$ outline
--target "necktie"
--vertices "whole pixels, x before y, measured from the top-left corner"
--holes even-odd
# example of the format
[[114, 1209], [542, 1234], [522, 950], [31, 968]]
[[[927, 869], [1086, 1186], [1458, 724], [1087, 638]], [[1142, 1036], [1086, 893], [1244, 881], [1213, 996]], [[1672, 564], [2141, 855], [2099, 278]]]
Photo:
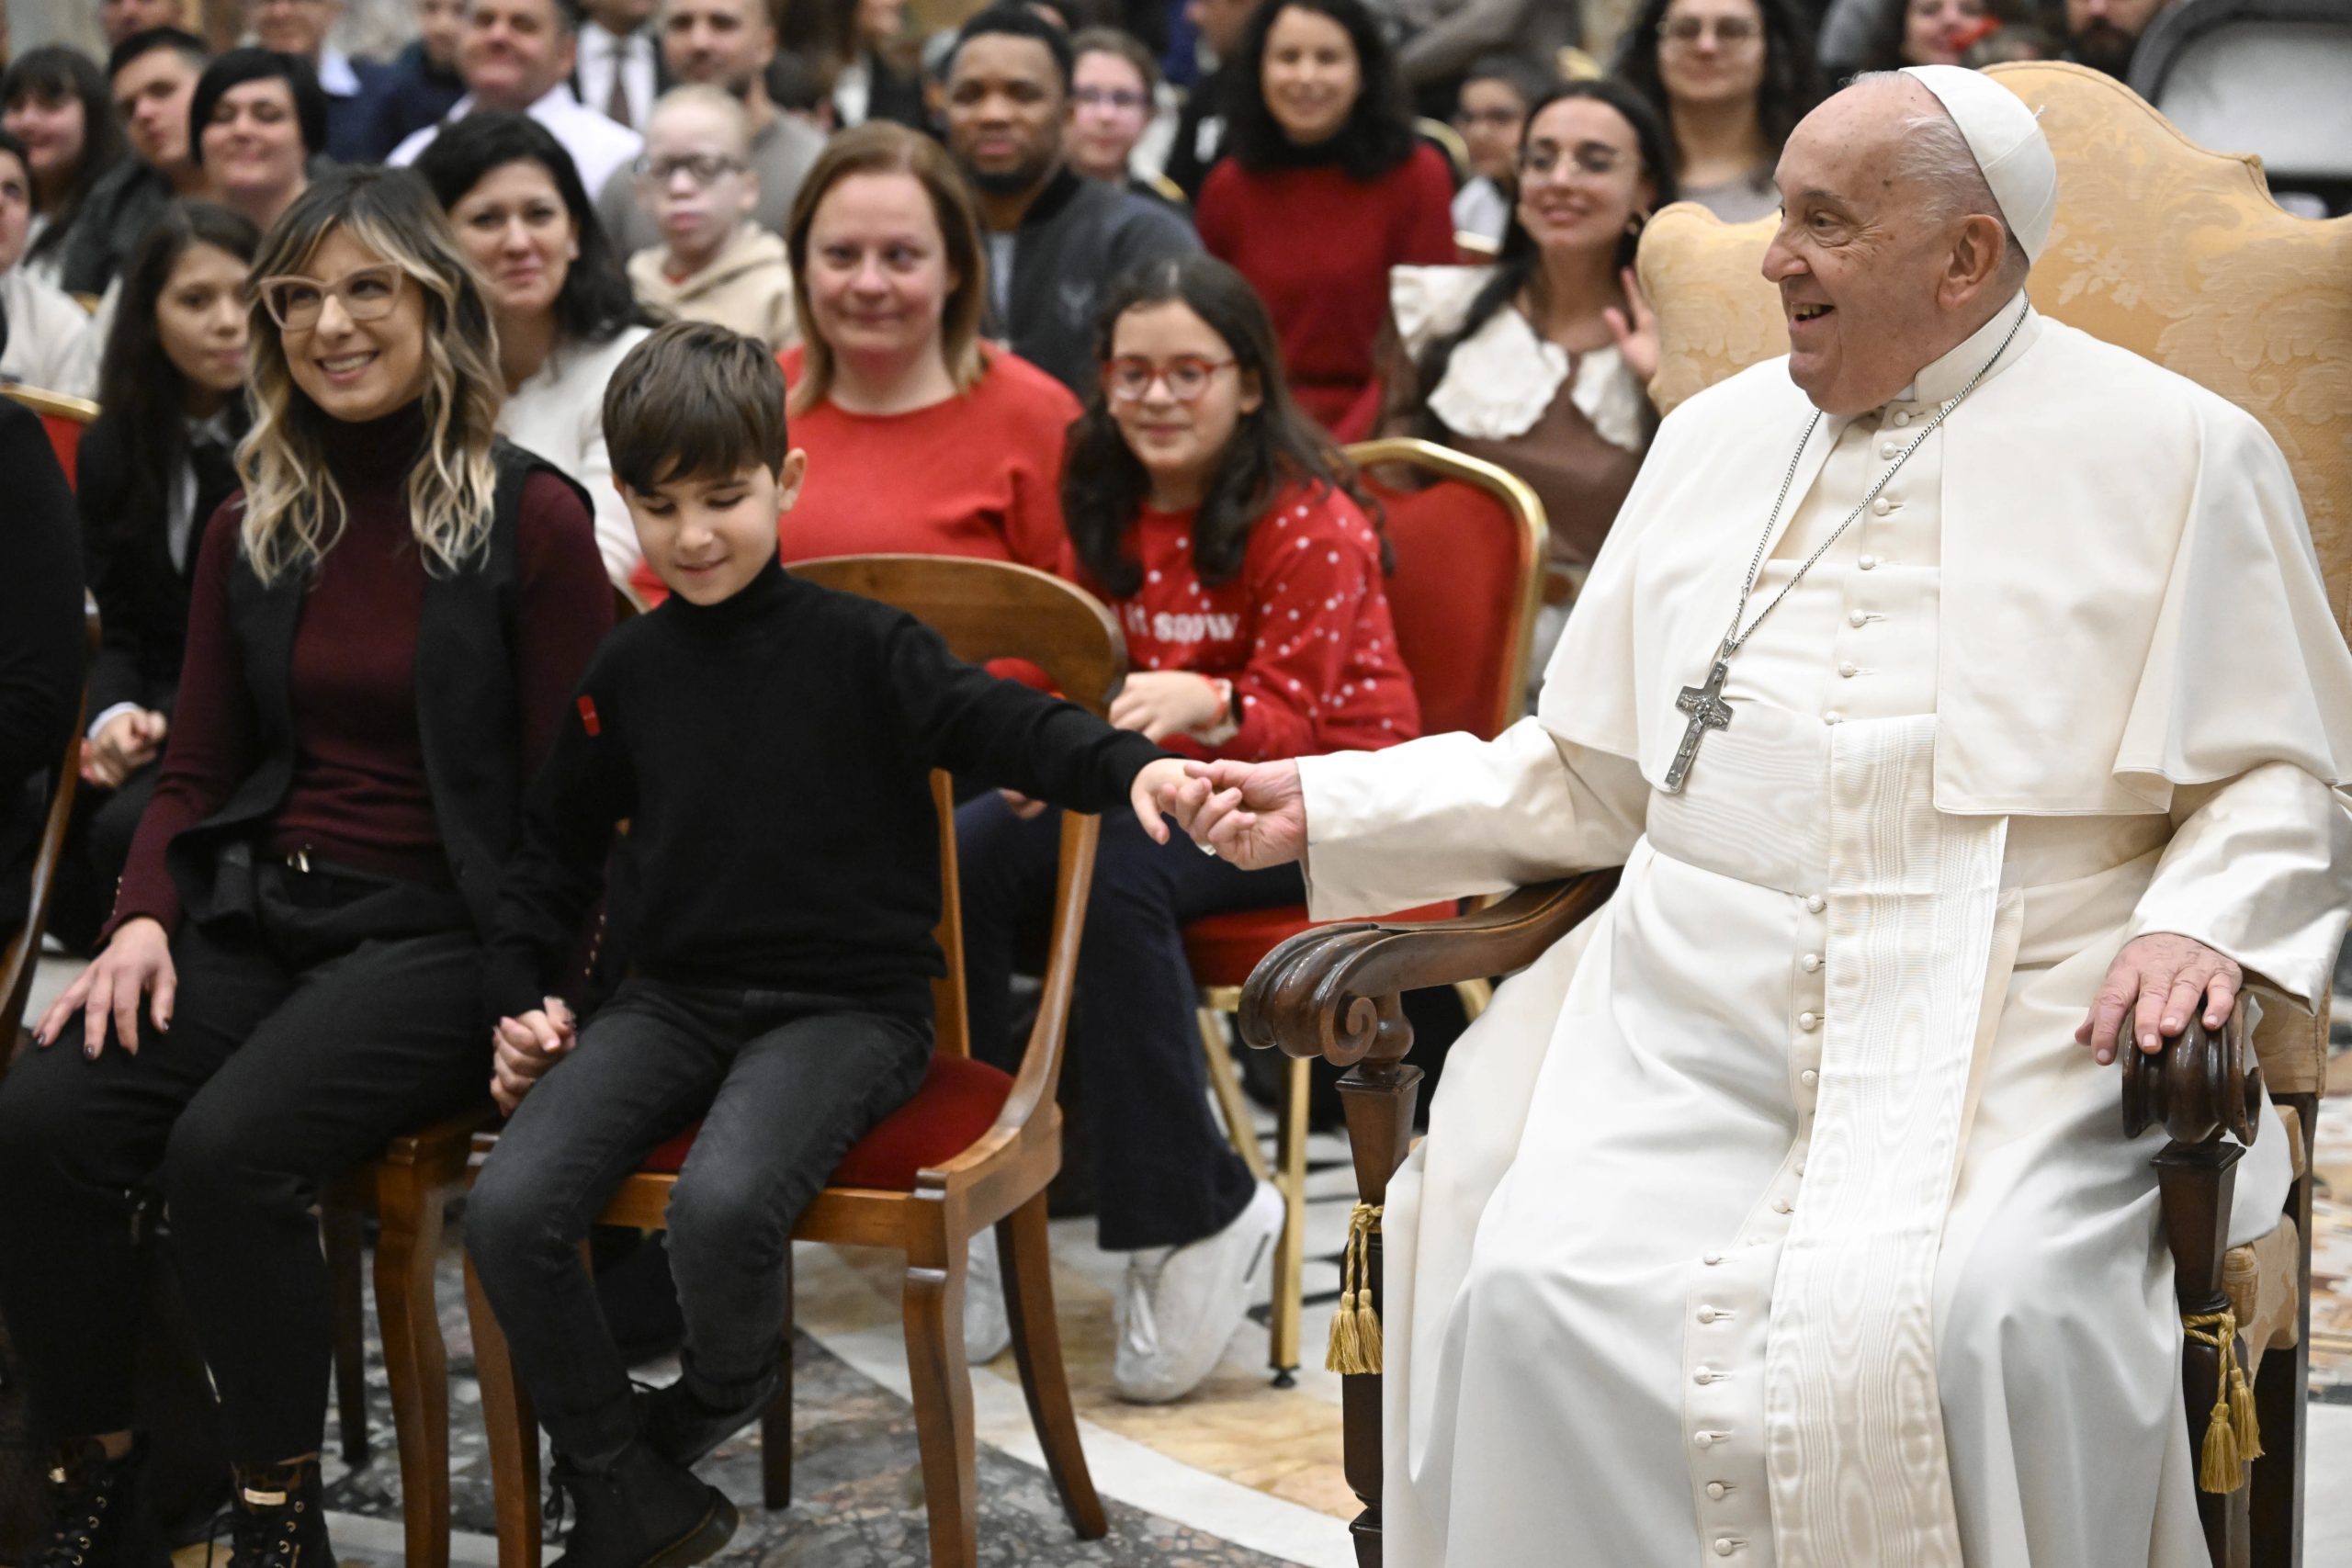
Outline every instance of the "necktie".
[[626, 62], [629, 53], [629, 38], [616, 38], [610, 52], [611, 71], [610, 89], [605, 112], [608, 118], [624, 128], [633, 128], [630, 102], [627, 87]]
[[192, 566], [198, 555], [205, 527], [219, 506], [241, 486], [228, 444], [209, 437], [195, 441], [190, 447], [190, 460], [196, 479], [194, 510], [190, 519], [185, 548], [178, 551], [175, 565], [184, 575]]

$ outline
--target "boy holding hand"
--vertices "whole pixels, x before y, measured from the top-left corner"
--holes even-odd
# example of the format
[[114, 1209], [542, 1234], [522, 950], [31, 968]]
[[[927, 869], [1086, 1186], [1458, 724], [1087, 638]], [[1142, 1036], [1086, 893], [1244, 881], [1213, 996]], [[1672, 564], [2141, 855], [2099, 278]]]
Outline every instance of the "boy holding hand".
[[[615, 472], [647, 558], [673, 597], [606, 638], [533, 791], [489, 952], [487, 985], [498, 1024], [494, 1092], [513, 1119], [472, 1190], [467, 1247], [576, 1505], [570, 1568], [673, 1568], [709, 1557], [734, 1531], [734, 1508], [686, 1468], [762, 1409], [776, 1387], [791, 1227], [852, 1145], [921, 1088], [929, 1063], [940, 902], [933, 767], [1091, 813], [1125, 804], [1164, 841], [1157, 792], [1183, 782], [1182, 764], [1136, 734], [955, 659], [938, 636], [902, 611], [791, 578], [777, 563], [775, 517], [793, 503], [807, 460], [787, 445], [776, 361], [752, 340], [706, 322], [665, 326], [629, 355], [610, 382], [603, 416]], [[702, 1118], [668, 1208], [669, 1250], [687, 1331], [679, 1382], [636, 1401], [576, 1247], [612, 1191], [655, 1147]], [[619, 820], [638, 870], [632, 974], [584, 1029], [549, 995], [598, 893]]]

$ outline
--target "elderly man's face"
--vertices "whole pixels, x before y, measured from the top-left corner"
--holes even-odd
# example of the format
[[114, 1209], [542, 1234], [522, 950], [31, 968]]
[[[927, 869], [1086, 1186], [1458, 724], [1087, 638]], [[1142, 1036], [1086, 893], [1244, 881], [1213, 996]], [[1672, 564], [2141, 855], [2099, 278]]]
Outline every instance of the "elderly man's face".
[[[1927, 365], [1962, 340], [1977, 322], [1968, 317], [1993, 282], [1964, 276], [1970, 248], [1962, 243], [1966, 220], [1942, 220], [1921, 184], [1894, 172], [1904, 122], [1941, 109], [1924, 86], [1904, 80], [1859, 85], [1838, 94], [1801, 122], [1787, 143], [1775, 174], [1782, 204], [1781, 224], [1764, 257], [1763, 275], [1779, 287], [1792, 345], [1791, 377], [1816, 406], [1832, 414], [1859, 413], [1893, 399]], [[1978, 232], [1997, 234], [1998, 225], [1985, 219]]]
[[571, 74], [577, 45], [552, 0], [469, 0], [458, 55], [459, 70], [470, 92], [483, 107], [522, 112]]

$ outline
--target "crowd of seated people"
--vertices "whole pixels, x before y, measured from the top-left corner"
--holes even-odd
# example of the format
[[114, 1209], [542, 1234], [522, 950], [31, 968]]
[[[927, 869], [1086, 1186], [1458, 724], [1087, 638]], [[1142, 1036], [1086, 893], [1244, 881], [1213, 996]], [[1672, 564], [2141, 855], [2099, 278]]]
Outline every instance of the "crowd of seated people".
[[[1182, 929], [1205, 915], [1299, 903], [1296, 871], [1245, 872], [1166, 840], [1148, 791], [1183, 759], [1271, 759], [1406, 740], [1421, 717], [1389, 605], [1394, 553], [1342, 442], [1418, 435], [1526, 480], [1551, 529], [1538, 672], [1649, 446], [1660, 340], [1633, 265], [1645, 224], [1678, 198], [1741, 222], [1774, 212], [1780, 146], [1829, 82], [1856, 68], [2068, 54], [2120, 72], [2155, 6], [2098, 0], [1645, 0], [1603, 38], [1599, 8], [1391, 0], [973, 3], [956, 28], [917, 38], [904, 2], [414, 0], [414, 39], [384, 60], [355, 58], [324, 0], [246, 0], [232, 27], [178, 0], [96, 0], [109, 57], [43, 42], [0, 73], [0, 381], [96, 400], [72, 487], [35, 418], [0, 398], [0, 935], [26, 909], [26, 866], [80, 700], [80, 778], [47, 934], [87, 962], [0, 1085], [0, 1314], [62, 1461], [51, 1487], [60, 1516], [136, 1497], [138, 1274], [126, 1195], [159, 1190], [237, 1475], [240, 1540], [314, 1530], [331, 1314], [311, 1201], [336, 1173], [493, 1082], [518, 1131], [488, 1168], [469, 1235], [590, 1529], [622, 1564], [659, 1555], [594, 1495], [647, 1486], [674, 1539], [724, 1540], [719, 1506], [684, 1472], [773, 1386], [775, 1247], [729, 1248], [738, 1226], [779, 1235], [847, 1144], [914, 1091], [931, 1037], [916, 986], [940, 894], [928, 840], [816, 834], [775, 805], [843, 733], [851, 690], [895, 749], [843, 802], [876, 833], [905, 828], [932, 761], [957, 767], [963, 926], [976, 1054], [1014, 1062], [1015, 976], [1054, 893], [1058, 806], [1104, 814], [1069, 1034], [1101, 1247], [1128, 1258], [1110, 1382], [1134, 1402], [1185, 1397], [1226, 1352], [1283, 1215], [1212, 1116]], [[865, 552], [973, 557], [1054, 573], [1102, 600], [1125, 637], [1131, 671], [1102, 724], [793, 578], [796, 562]], [[673, 1238], [690, 1376], [641, 1432], [599, 1319], [563, 1281], [601, 1180], [728, 1095], [794, 1137], [714, 1139]], [[787, 951], [697, 963], [729, 921], [797, 943], [811, 927], [760, 924], [762, 876], [805, 856], [888, 859], [902, 906], [863, 908], [844, 868], [837, 930], [872, 937], [871, 970]], [[579, 1017], [552, 999], [600, 893], [640, 932], [618, 1001]], [[1008, 1333], [991, 1248], [968, 1259], [967, 1351], [992, 1356]], [[761, 1077], [786, 1034], [865, 1053], [816, 1077]], [[653, 1112], [597, 1045], [684, 1060]], [[710, 1003], [706, 985], [807, 992], [790, 1008]], [[102, 1530], [78, 1568], [130, 1568], [137, 1542]], [[617, 819], [632, 819], [632, 874], [602, 885]], [[842, 640], [819, 646], [775, 631], [806, 612]], [[96, 664], [82, 667], [85, 586], [104, 627]], [[617, 593], [645, 611], [609, 637]]]

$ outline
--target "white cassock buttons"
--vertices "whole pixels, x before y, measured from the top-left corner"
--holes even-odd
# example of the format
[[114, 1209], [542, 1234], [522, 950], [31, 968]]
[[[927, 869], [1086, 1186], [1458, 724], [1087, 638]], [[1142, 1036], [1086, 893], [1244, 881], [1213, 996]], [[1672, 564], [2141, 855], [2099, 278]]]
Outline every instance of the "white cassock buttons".
[[1820, 1017], [1812, 1011], [1804, 1011], [1798, 1015], [1797, 1021], [1801, 1030], [1810, 1032], [1817, 1029], [1820, 1022]]
[[1805, 907], [1809, 912], [1818, 914], [1826, 909], [1826, 898], [1822, 896], [1816, 895], [1808, 897], [1805, 902]]
[[1711, 1384], [1722, 1376], [1713, 1369], [1705, 1366], [1702, 1366], [1694, 1370], [1693, 1382], [1702, 1386]]
[[1910, 423], [1911, 417], [1909, 412], [1898, 411], [1892, 415], [1892, 423], [1898, 427], [1905, 427]]
[[1711, 1324], [1722, 1315], [1716, 1308], [1710, 1304], [1703, 1304], [1697, 1309], [1695, 1314], [1696, 1320], [1702, 1325]]
[[1801, 967], [1807, 973], [1817, 973], [1823, 966], [1823, 957], [1817, 953], [1807, 953], [1801, 959]]
[[1867, 612], [1857, 609], [1849, 613], [1848, 618], [1849, 626], [1858, 628], [1865, 626], [1871, 618]]
[[1878, 562], [1878, 558], [1872, 555], [1865, 554], [1860, 558], [1858, 564], [1860, 570], [1866, 571], [1874, 570]]
[[1883, 496], [1873, 502], [1871, 509], [1875, 515], [1884, 516], [1892, 513], [1894, 502]]
[[1852, 679], [1860, 673], [1859, 667], [1850, 662], [1841, 662], [1838, 671], [1841, 678]]
[[1817, 1084], [1818, 1073], [1815, 1069], [1806, 1068], [1800, 1073], [1800, 1082], [1806, 1087], [1810, 1088]]
[[1725, 1432], [1702, 1429], [1694, 1433], [1692, 1440], [1695, 1445], [1702, 1449], [1711, 1448], [1719, 1441], [1726, 1440], [1730, 1435]]
[[1706, 1484], [1705, 1491], [1710, 1500], [1720, 1500], [1725, 1496], [1729, 1489], [1724, 1483], [1718, 1482], [1711, 1482]]
[[1785, 1199], [1774, 1200], [1771, 1208], [1777, 1213], [1785, 1215], [1792, 1213], [1792, 1203]]
[[1842, 712], [1834, 709], [1826, 712], [1823, 715], [1823, 722], [1826, 725], [1834, 726], [1842, 722], [1843, 716]]
[[1729, 1557], [1736, 1549], [1737, 1542], [1729, 1538], [1717, 1538], [1713, 1544], [1714, 1551], [1718, 1556]]
[[1709, 1267], [1719, 1266], [1723, 1260], [1723, 1255], [1719, 1253], [1708, 1253], [1702, 1258], [1702, 1264]]
[[1894, 458], [1900, 450], [1898, 444], [1892, 440], [1883, 442], [1880, 450], [1880, 455], [1883, 458], [1891, 459]]

